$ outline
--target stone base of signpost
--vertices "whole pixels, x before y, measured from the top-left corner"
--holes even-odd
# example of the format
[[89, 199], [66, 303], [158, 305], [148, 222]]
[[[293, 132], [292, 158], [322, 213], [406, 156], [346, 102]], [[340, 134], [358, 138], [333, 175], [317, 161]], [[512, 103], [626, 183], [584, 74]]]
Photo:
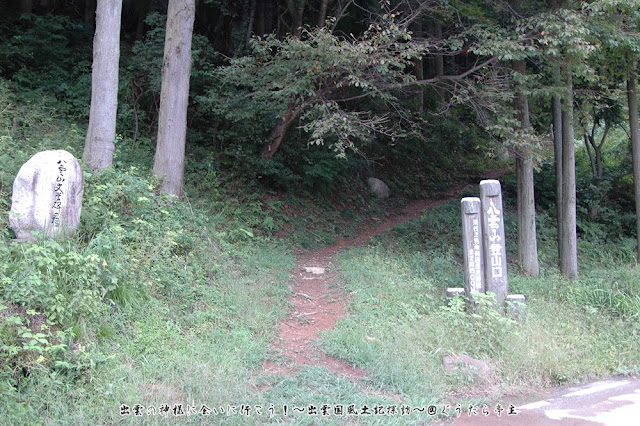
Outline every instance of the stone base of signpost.
[[447, 297], [452, 298], [458, 295], [460, 295], [464, 296], [465, 294], [465, 292], [464, 288], [447, 288], [446, 293]]
[[[512, 295], [507, 295], [505, 302], [505, 308], [506, 314], [514, 320], [520, 322], [524, 322], [526, 318], [526, 299], [524, 295], [520, 294], [516, 294]], [[459, 295], [465, 296], [465, 292], [464, 288], [447, 288], [446, 292], [447, 298], [453, 298]]]

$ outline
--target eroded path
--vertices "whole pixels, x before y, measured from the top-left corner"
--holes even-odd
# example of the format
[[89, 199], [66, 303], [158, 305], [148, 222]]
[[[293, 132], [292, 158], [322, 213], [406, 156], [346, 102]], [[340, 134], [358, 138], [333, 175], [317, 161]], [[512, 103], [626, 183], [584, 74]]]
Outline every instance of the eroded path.
[[[421, 216], [427, 210], [459, 197], [464, 188], [470, 184], [465, 183], [452, 188], [437, 198], [417, 200], [389, 213], [386, 217], [379, 220], [374, 218], [364, 225], [361, 233], [355, 238], [339, 240], [336, 244], [297, 255], [294, 271], [294, 280], [290, 302], [292, 306], [288, 318], [280, 323], [278, 337], [272, 349], [273, 353], [277, 354], [278, 361], [266, 361], [262, 368], [265, 373], [291, 375], [297, 373], [303, 366], [323, 366], [336, 375], [344, 376], [354, 381], [360, 381], [366, 376], [365, 372], [338, 359], [329, 357], [313, 344], [321, 332], [332, 328], [345, 313], [347, 296], [343, 290], [335, 285], [335, 278], [339, 271], [334, 258], [342, 249], [364, 245], [374, 236], [385, 233], [398, 224]], [[495, 178], [505, 173], [506, 169], [491, 173], [486, 178]]]

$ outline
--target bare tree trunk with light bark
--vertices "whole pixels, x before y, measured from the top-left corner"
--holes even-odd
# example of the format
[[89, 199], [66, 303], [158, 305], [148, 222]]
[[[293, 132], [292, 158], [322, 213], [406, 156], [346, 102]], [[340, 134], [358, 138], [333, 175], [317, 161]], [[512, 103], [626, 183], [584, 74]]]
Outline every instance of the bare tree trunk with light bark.
[[552, 115], [553, 123], [552, 127], [554, 147], [554, 159], [556, 187], [556, 210], [557, 232], [557, 241], [558, 259], [561, 255], [562, 222], [562, 189], [563, 185], [562, 180], [562, 102], [560, 97], [554, 96], [552, 99]]
[[182, 192], [184, 169], [184, 157], [186, 140], [188, 99], [189, 93], [189, 83], [192, 63], [191, 46], [195, 14], [195, 0], [169, 0], [167, 19], [162, 77], [157, 146], [154, 162], [153, 173], [162, 179], [162, 192], [170, 195], [181, 196]]
[[97, 0], [96, 29], [94, 38], [93, 51], [92, 88], [89, 124], [83, 154], [83, 161], [91, 170], [101, 170], [112, 165], [115, 146], [118, 84], [120, 33], [121, 21], [122, 0]]
[[629, 112], [630, 133], [632, 148], [632, 157], [634, 181], [634, 188], [636, 213], [637, 231], [637, 263], [640, 264], [640, 139], [637, 95], [636, 84], [636, 77], [632, 70], [627, 80], [627, 93]]
[[569, 279], [573, 280], [578, 277], [577, 246], [576, 194], [575, 155], [573, 116], [573, 88], [571, 75], [567, 80], [567, 93], [562, 106], [562, 181], [563, 185], [562, 190], [562, 234], [560, 244], [561, 248], [560, 267], [562, 274]]
[[[531, 154], [524, 148], [517, 153], [516, 163], [517, 185], [517, 228], [518, 262], [523, 272], [528, 275], [535, 277], [539, 276], [539, 265], [537, 249], [537, 237], [534, 190], [533, 160]], [[530, 116], [528, 98], [522, 92], [517, 92], [514, 101], [521, 129], [525, 130], [530, 129]], [[525, 61], [514, 61], [513, 70], [521, 74], [525, 74]]]

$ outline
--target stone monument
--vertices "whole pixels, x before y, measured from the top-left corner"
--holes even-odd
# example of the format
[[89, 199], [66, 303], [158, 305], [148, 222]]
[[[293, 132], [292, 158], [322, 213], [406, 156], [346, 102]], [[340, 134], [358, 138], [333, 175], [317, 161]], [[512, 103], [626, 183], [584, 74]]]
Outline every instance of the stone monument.
[[462, 233], [463, 237], [464, 269], [464, 289], [469, 301], [472, 301], [472, 292], [485, 293], [485, 279], [483, 251], [480, 199], [476, 197], [467, 197], [462, 199]]
[[482, 230], [484, 251], [485, 277], [486, 292], [494, 292], [498, 305], [502, 306], [508, 294], [508, 286], [506, 252], [502, 203], [501, 186], [499, 180], [484, 180], [480, 182], [480, 195], [482, 214]]
[[505, 307], [508, 315], [519, 321], [524, 321], [526, 316], [526, 301], [525, 296], [520, 294], [508, 295], [507, 263], [503, 215], [502, 196], [500, 182], [496, 180], [482, 180], [480, 184], [480, 198], [474, 197], [466, 197], [462, 199], [462, 225], [464, 268], [464, 288], [447, 288], [447, 297], [465, 296], [471, 310], [475, 307], [473, 292], [482, 293], [491, 292], [495, 294], [497, 306], [501, 308]]
[[68, 152], [63, 150], [51, 150], [37, 153], [21, 167], [14, 181], [9, 221], [18, 241], [28, 241], [34, 239], [33, 231], [40, 231], [48, 238], [59, 238], [72, 235], [77, 229], [79, 225], [84, 187], [84, 177], [80, 166], [76, 158]]

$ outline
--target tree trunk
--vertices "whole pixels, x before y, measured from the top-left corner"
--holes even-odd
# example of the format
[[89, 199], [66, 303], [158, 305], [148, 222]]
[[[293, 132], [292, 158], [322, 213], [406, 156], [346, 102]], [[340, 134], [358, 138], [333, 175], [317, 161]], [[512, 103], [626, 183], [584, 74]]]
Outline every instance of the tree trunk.
[[256, 0], [252, 0], [250, 6], [250, 10], [249, 14], [246, 34], [245, 41], [245, 48], [249, 50], [251, 36], [253, 33], [254, 22], [256, 10]]
[[562, 102], [560, 97], [554, 96], [552, 100], [553, 133], [554, 151], [555, 178], [556, 188], [556, 210], [557, 232], [558, 259], [561, 255], [562, 225], [562, 189], [563, 185], [562, 180]]
[[[424, 62], [422, 57], [414, 58], [414, 74], [417, 80], [419, 81], [424, 79]], [[421, 86], [416, 89], [417, 112], [422, 115], [424, 111], [424, 88]], [[422, 22], [417, 21], [411, 25], [411, 29], [414, 35], [416, 35], [420, 37], [423, 36], [423, 27]]]
[[20, 3], [20, 13], [23, 14], [31, 14], [33, 11], [33, 0], [22, 0]]
[[178, 196], [182, 195], [185, 143], [186, 139], [189, 84], [192, 63], [191, 46], [195, 14], [195, 0], [169, 0], [163, 63], [157, 147], [154, 161], [153, 174], [163, 179], [162, 186], [162, 192]]
[[119, 52], [122, 0], [97, 0], [96, 27], [93, 50], [92, 90], [89, 123], [83, 155], [83, 160], [91, 170], [101, 170], [112, 165], [115, 146], [118, 84]]
[[599, 187], [604, 176], [602, 150], [607, 135], [610, 128], [608, 124], [609, 123], [605, 123], [605, 127], [601, 138], [599, 144], [594, 144], [595, 159], [596, 167], [596, 174], [595, 176], [597, 180], [597, 184]]
[[[435, 59], [435, 75], [440, 76], [444, 75], [444, 54], [436, 54]], [[442, 40], [442, 27], [439, 22], [435, 22], [435, 34], [437, 41]]]
[[[264, 0], [258, 0], [256, 6], [256, 12], [257, 16], [255, 20], [255, 35], [259, 36], [263, 36], [265, 33], [265, 7]], [[268, 12], [271, 13], [271, 11]]]
[[292, 35], [296, 38], [300, 38], [303, 24], [303, 18], [306, 0], [286, 0], [287, 6], [290, 14], [292, 18], [292, 25], [291, 29]]
[[274, 127], [270, 133], [268, 141], [264, 146], [261, 152], [261, 158], [269, 159], [273, 157], [279, 148], [283, 139], [294, 120], [299, 116], [301, 109], [295, 109], [295, 98], [288, 106], [284, 117], [278, 118]]
[[319, 11], [319, 14], [317, 24], [318, 28], [323, 28], [325, 25], [327, 10], [328, 4], [328, 0], [321, 0]]
[[562, 107], [562, 180], [563, 184], [562, 189], [562, 232], [560, 244], [561, 248], [560, 267], [562, 274], [570, 280], [578, 278], [577, 247], [576, 198], [575, 155], [573, 119], [573, 89], [571, 75], [567, 80], [567, 86], [568, 92]]
[[50, 13], [51, 12], [50, 7], [50, 0], [40, 0], [39, 5], [40, 9], [42, 9], [40, 12], [44, 14]]
[[602, 181], [603, 177], [603, 168], [602, 149], [602, 145], [599, 145], [595, 147], [596, 172], [597, 184], [598, 188], [599, 187]]
[[[638, 119], [638, 108], [635, 73], [631, 72], [627, 80], [627, 93], [629, 113], [630, 134], [632, 147], [632, 156], [634, 183], [637, 230], [637, 263], [640, 264], [640, 136]], [[634, 67], [630, 69], [635, 69], [635, 65]]]
[[139, 41], [143, 39], [144, 35], [145, 23], [146, 18], [151, 2], [150, 0], [140, 1], [136, 2], [136, 8], [134, 8], [136, 15], [137, 15], [136, 26], [135, 40]]
[[597, 144], [595, 140], [596, 123], [594, 121], [590, 134], [585, 128], [584, 135], [585, 147], [589, 157], [593, 177], [596, 181], [596, 186], [599, 187], [603, 177], [603, 171], [602, 148], [610, 128], [608, 123], [605, 122], [603, 134]]
[[[592, 174], [595, 178], [597, 174], [596, 161], [594, 157], [594, 153], [592, 153], [591, 148], [594, 144], [591, 136], [587, 133], [586, 128], [583, 136], [585, 148], [589, 158]], [[595, 123], [594, 126], [595, 128]]]
[[537, 247], [537, 234], [535, 210], [533, 162], [531, 155], [520, 155], [516, 160], [516, 167], [518, 191], [517, 200], [517, 219], [518, 261], [520, 266], [524, 274], [534, 277], [539, 276], [539, 265]]
[[[533, 161], [531, 154], [527, 153], [524, 148], [518, 154], [516, 160], [517, 186], [517, 227], [518, 261], [520, 266], [525, 274], [535, 277], [539, 276], [539, 266], [537, 248], [537, 235], [535, 209]], [[517, 113], [522, 129], [526, 130], [530, 128], [530, 116], [528, 100], [524, 94], [517, 93], [514, 100]], [[515, 61], [513, 65], [514, 71], [524, 75], [526, 70], [524, 61]]]

